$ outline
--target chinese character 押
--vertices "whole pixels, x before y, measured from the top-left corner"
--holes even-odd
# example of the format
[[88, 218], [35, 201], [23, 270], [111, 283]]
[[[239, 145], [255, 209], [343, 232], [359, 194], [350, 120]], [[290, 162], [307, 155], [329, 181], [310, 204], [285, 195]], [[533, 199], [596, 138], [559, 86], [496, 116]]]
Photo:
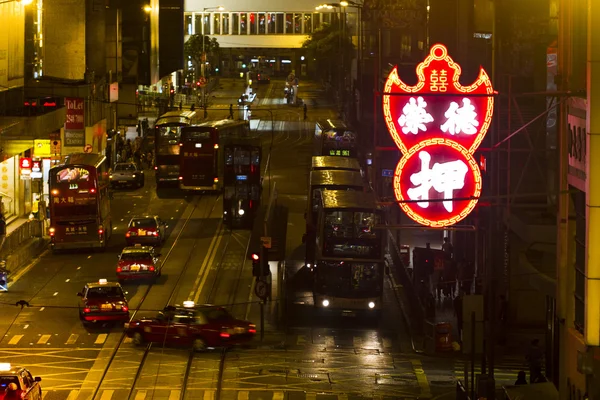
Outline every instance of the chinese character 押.
[[447, 132], [453, 135], [463, 133], [470, 135], [476, 134], [478, 129], [479, 123], [477, 119], [477, 114], [474, 107], [471, 103], [470, 99], [464, 98], [462, 101], [463, 105], [461, 108], [457, 102], [451, 102], [451, 103], [448, 109], [444, 114], [447, 119], [446, 122], [439, 127], [443, 132]]
[[448, 84], [447, 81], [447, 71], [442, 69], [441, 71], [433, 70], [430, 76], [430, 90], [433, 92], [446, 92]]
[[458, 160], [442, 163], [436, 163], [430, 169], [431, 156], [427, 151], [422, 151], [418, 154], [421, 161], [421, 170], [411, 175], [410, 180], [416, 187], [407, 190], [408, 197], [412, 200], [425, 200], [416, 204], [423, 208], [427, 208], [429, 204], [429, 192], [432, 188], [439, 193], [443, 193], [444, 197], [443, 206], [448, 212], [452, 212], [453, 208], [453, 202], [452, 198], [454, 190], [463, 189], [465, 178], [468, 168], [464, 161]]
[[426, 111], [427, 104], [422, 97], [414, 98], [412, 96], [403, 108], [402, 113], [398, 120], [398, 124], [402, 127], [402, 132], [406, 134], [411, 133], [416, 135], [419, 131], [426, 131], [426, 127], [425, 124], [433, 121], [433, 117]]

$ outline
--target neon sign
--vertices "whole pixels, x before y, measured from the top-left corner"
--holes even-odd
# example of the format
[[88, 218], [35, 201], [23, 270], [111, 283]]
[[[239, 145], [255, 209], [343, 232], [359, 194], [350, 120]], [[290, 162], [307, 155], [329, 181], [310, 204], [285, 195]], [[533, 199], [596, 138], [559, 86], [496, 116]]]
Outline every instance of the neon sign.
[[448, 55], [446, 47], [440, 44], [433, 45], [428, 56], [416, 69], [418, 81], [414, 86], [407, 85], [400, 79], [396, 67], [391, 71], [384, 86], [383, 111], [389, 133], [402, 154], [395, 171], [393, 180], [394, 194], [404, 212], [413, 220], [423, 225], [434, 227], [442, 227], [454, 224], [465, 218], [474, 208], [481, 193], [481, 172], [473, 154], [480, 144], [489, 128], [493, 113], [494, 90], [486, 72], [481, 68], [478, 78], [471, 86], [462, 86], [459, 81], [461, 69]]

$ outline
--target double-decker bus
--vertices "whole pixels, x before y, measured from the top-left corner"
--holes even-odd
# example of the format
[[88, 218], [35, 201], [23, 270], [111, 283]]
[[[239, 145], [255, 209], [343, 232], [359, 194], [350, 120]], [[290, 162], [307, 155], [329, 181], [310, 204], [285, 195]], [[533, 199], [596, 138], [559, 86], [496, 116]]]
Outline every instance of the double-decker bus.
[[305, 238], [306, 248], [306, 266], [310, 268], [314, 266], [314, 256], [315, 252], [318, 214], [323, 190], [337, 190], [360, 191], [365, 191], [365, 187], [363, 178], [360, 172], [356, 171], [332, 170], [317, 170], [310, 173], [310, 177], [306, 217], [306, 234]]
[[357, 159], [353, 158], [340, 157], [334, 156], [312, 156], [312, 166], [311, 170], [337, 170], [356, 171], [360, 172], [361, 168], [359, 163]]
[[315, 128], [314, 147], [314, 156], [326, 156], [347, 157], [358, 158], [357, 147], [357, 139], [356, 134], [352, 128], [342, 121], [328, 119], [326, 120], [318, 121]]
[[155, 138], [154, 142], [155, 150], [155, 167], [157, 187], [167, 183], [171, 183], [175, 184], [178, 182], [180, 165], [180, 140], [182, 128], [196, 124], [199, 117], [195, 111], [171, 111], [164, 114], [156, 120], [154, 132]]
[[180, 142], [179, 141], [180, 150], [179, 187], [184, 190], [204, 191], [211, 190], [220, 190], [222, 186], [223, 174], [223, 153], [221, 149], [222, 145], [232, 138], [246, 138], [249, 134], [249, 123], [245, 121], [226, 120], [204, 122], [195, 126], [182, 128]]
[[52, 250], [86, 248], [105, 248], [112, 231], [112, 226], [109, 188], [110, 184], [106, 157], [100, 154], [84, 153], [75, 153], [65, 157], [65, 162], [50, 169], [49, 176], [50, 202], [50, 216], [51, 226], [48, 231], [51, 238]]
[[261, 179], [261, 148], [260, 139], [233, 139], [228, 143], [224, 143], [224, 178], [223, 211], [224, 222], [231, 228], [251, 229], [257, 212], [260, 206], [262, 184]]
[[377, 225], [383, 224], [383, 211], [378, 207], [374, 193], [355, 191], [325, 190], [321, 192], [315, 258], [316, 265], [314, 276], [314, 304], [317, 309], [333, 311], [353, 315], [359, 312], [366, 312], [368, 316], [378, 317], [382, 308], [385, 240], [384, 236], [385, 230], [377, 229]]

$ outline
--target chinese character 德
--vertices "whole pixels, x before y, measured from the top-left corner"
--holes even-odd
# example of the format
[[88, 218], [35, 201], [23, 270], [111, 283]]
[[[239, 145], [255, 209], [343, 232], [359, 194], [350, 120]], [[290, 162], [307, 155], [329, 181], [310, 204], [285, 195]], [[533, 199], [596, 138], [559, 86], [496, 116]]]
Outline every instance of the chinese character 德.
[[451, 102], [451, 103], [448, 109], [444, 114], [447, 119], [446, 122], [439, 127], [443, 132], [447, 132], [453, 135], [463, 133], [470, 135], [477, 134], [479, 123], [477, 119], [477, 114], [474, 107], [469, 99], [463, 98], [463, 105], [461, 108], [457, 102]]
[[402, 127], [402, 132], [406, 134], [410, 133], [416, 134], [420, 131], [426, 131], [426, 127], [425, 124], [433, 121], [433, 117], [426, 111], [427, 104], [422, 97], [414, 98], [412, 96], [403, 108], [402, 113], [398, 120], [398, 124]]
[[411, 175], [410, 180], [416, 187], [407, 190], [408, 197], [412, 200], [424, 200], [416, 204], [425, 209], [429, 206], [429, 192], [432, 188], [439, 193], [443, 193], [444, 197], [443, 206], [448, 212], [452, 212], [453, 208], [453, 202], [452, 198], [454, 190], [463, 189], [465, 178], [468, 168], [464, 161], [459, 160], [442, 163], [436, 163], [430, 169], [431, 156], [427, 151], [422, 151], [418, 154], [421, 161], [421, 170]]
[[430, 76], [430, 90], [433, 92], [446, 92], [448, 84], [447, 81], [447, 71], [442, 69], [441, 71], [433, 70]]

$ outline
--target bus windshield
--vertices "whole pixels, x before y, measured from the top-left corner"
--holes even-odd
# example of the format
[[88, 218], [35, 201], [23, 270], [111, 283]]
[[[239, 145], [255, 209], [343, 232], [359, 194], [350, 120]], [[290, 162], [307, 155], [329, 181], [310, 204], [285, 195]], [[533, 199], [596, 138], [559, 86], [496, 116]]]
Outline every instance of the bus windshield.
[[317, 291], [322, 291], [335, 296], [344, 297], [368, 297], [376, 295], [382, 290], [382, 273], [380, 264], [370, 263], [352, 263], [326, 262], [320, 262], [318, 266], [317, 287]]
[[181, 135], [181, 130], [183, 126], [177, 125], [164, 125], [156, 127], [157, 131], [156, 145], [157, 151], [157, 155], [179, 155], [179, 143]]
[[325, 214], [324, 238], [323, 255], [327, 257], [346, 258], [360, 258], [377, 259], [381, 257], [381, 231], [374, 228], [379, 223], [379, 217], [376, 213], [370, 212], [336, 211], [330, 211]]

